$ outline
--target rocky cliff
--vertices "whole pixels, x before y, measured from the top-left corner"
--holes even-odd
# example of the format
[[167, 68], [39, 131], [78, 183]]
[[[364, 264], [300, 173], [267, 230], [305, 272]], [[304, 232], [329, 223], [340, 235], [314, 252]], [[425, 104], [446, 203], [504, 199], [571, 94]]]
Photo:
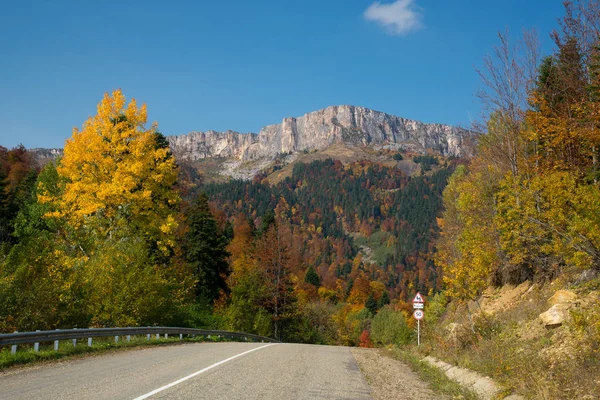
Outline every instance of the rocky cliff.
[[28, 150], [33, 154], [38, 165], [41, 166], [45, 165], [47, 162], [55, 160], [63, 155], [63, 149], [55, 148], [35, 148]]
[[252, 133], [244, 134], [232, 131], [222, 132], [194, 132], [184, 135], [167, 137], [175, 155], [180, 159], [195, 160], [211, 157], [219, 157], [234, 158], [242, 161], [264, 158], [271, 159], [282, 153], [291, 153], [308, 150], [321, 150], [335, 143], [344, 143], [371, 146], [387, 144], [418, 151], [432, 150], [446, 156], [464, 156], [470, 153], [470, 143], [474, 135], [471, 131], [446, 125], [422, 123], [361, 107], [344, 105], [330, 107], [295, 118], [285, 118], [281, 123], [264, 127], [259, 134]]

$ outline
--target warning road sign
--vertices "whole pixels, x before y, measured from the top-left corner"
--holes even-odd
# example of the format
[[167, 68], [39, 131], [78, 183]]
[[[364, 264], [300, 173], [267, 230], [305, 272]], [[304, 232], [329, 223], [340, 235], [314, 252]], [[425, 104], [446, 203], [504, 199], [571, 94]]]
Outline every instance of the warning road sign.
[[413, 303], [423, 303], [424, 301], [420, 293], [418, 292], [413, 300]]
[[424, 312], [421, 310], [418, 309], [414, 311], [413, 315], [416, 320], [421, 320], [424, 316]]

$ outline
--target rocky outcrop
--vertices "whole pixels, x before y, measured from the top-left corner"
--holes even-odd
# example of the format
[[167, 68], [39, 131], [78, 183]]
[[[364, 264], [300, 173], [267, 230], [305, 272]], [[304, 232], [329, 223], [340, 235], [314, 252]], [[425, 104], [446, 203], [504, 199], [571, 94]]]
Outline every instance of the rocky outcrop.
[[33, 154], [35, 158], [36, 162], [39, 166], [43, 166], [50, 161], [53, 161], [63, 156], [63, 149], [57, 148], [50, 149], [42, 148], [33, 148], [28, 151]]
[[301, 151], [321, 150], [335, 143], [343, 143], [368, 146], [394, 144], [400, 149], [405, 148], [419, 151], [432, 150], [446, 156], [461, 156], [470, 155], [471, 142], [474, 137], [473, 132], [452, 126], [437, 124], [427, 124], [360, 107], [344, 105], [345, 106], [333, 106], [295, 118], [285, 118], [281, 123], [264, 127], [259, 134], [244, 134], [232, 131], [222, 132], [194, 132], [184, 135], [167, 137], [176, 157], [189, 160], [195, 160], [211, 157], [220, 157], [235, 158], [243, 161], [264, 158], [272, 159], [283, 153], [293, 153]]
[[540, 314], [539, 317], [543, 324], [547, 328], [555, 328], [561, 326], [569, 317], [569, 311], [570, 305], [566, 304], [556, 304], [549, 309], [545, 312]]
[[174, 136], [167, 137], [172, 151], [178, 159], [184, 159], [192, 161], [213, 157], [218, 157], [242, 159], [251, 145], [257, 141], [257, 135], [252, 133], [244, 134], [232, 131], [220, 132], [208, 131], [206, 132], [192, 132], [186, 135]]
[[538, 316], [546, 328], [555, 328], [561, 326], [564, 322], [570, 318], [569, 310], [578, 304], [578, 296], [573, 292], [566, 290], [559, 290], [548, 300], [548, 304], [552, 306], [545, 312]]
[[548, 304], [551, 306], [559, 304], [570, 304], [574, 303], [578, 300], [578, 296], [574, 292], [566, 290], [558, 290], [553, 296], [548, 299]]

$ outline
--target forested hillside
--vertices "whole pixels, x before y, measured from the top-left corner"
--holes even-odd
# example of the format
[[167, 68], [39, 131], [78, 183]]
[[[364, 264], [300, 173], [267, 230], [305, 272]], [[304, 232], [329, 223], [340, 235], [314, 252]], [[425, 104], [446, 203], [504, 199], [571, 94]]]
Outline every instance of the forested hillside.
[[233, 181], [223, 184], [209, 184], [202, 188], [213, 202], [215, 208], [223, 211], [228, 218], [241, 213], [258, 222], [275, 209], [281, 210], [279, 217], [289, 222], [301, 241], [302, 265], [317, 269], [325, 286], [334, 289], [337, 278], [348, 284], [351, 273], [361, 266], [374, 265], [375, 278], [385, 284], [393, 298], [407, 299], [413, 291], [440, 288], [439, 274], [430, 258], [432, 238], [437, 233], [435, 219], [441, 207], [441, 193], [452, 170], [453, 166], [444, 166], [427, 175], [408, 177], [398, 168], [391, 168], [370, 162], [355, 162], [345, 166], [341, 162], [330, 160], [294, 165], [292, 176], [275, 185], [270, 185], [259, 176], [252, 181]]

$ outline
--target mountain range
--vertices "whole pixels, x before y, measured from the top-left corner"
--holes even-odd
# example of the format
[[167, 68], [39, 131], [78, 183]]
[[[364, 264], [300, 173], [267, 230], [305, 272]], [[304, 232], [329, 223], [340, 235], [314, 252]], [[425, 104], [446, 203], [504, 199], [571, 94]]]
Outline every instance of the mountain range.
[[[233, 131], [218, 132], [210, 130], [205, 132], [197, 132], [167, 137], [172, 152], [179, 161], [195, 163], [213, 159], [220, 160], [217, 168], [219, 174], [236, 178], [249, 179], [271, 164], [273, 160], [280, 159], [284, 156], [323, 151], [333, 146], [349, 147], [356, 150], [353, 154], [358, 154], [363, 149], [406, 151], [422, 154], [430, 152], [444, 156], [467, 157], [471, 155], [477, 134], [470, 130], [442, 124], [424, 123], [361, 107], [349, 105], [332, 106], [297, 117], [284, 118], [281, 123], [266, 126], [258, 133], [241, 133]], [[39, 148], [31, 150], [42, 164], [61, 155], [62, 149], [45, 149]]]
[[336, 143], [364, 146], [386, 145], [401, 150], [409, 150], [419, 152], [430, 150], [445, 156], [464, 156], [470, 153], [470, 142], [474, 135], [472, 131], [447, 125], [422, 123], [362, 107], [348, 105], [332, 106], [297, 117], [284, 118], [281, 123], [266, 126], [258, 133], [241, 133], [233, 131], [219, 132], [212, 131], [202, 132], [192, 132], [182, 135], [168, 137], [171, 148], [176, 157], [190, 161], [213, 157], [231, 158], [243, 161], [259, 159], [273, 159], [282, 154], [289, 154], [304, 151], [322, 150]]

